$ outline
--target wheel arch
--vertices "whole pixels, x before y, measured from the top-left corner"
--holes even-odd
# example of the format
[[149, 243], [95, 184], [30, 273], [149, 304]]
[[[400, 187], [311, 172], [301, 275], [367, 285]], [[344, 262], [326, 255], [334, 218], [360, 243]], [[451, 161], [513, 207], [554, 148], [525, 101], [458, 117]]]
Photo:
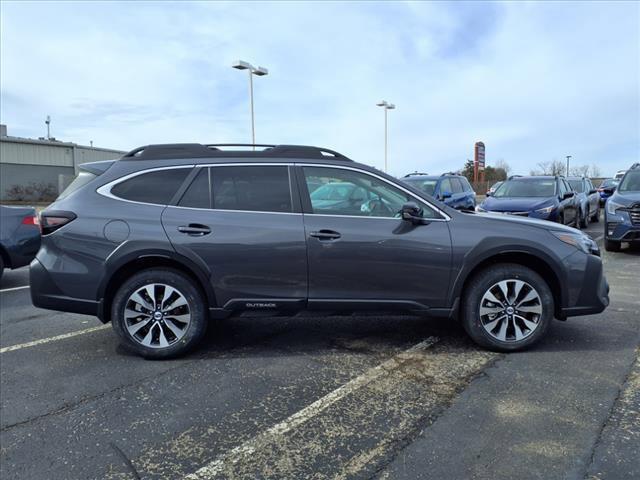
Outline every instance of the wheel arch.
[[559, 273], [551, 266], [551, 262], [542, 255], [530, 251], [522, 250], [512, 250], [494, 253], [480, 259], [467, 269], [459, 277], [454, 289], [453, 296], [455, 303], [459, 303], [462, 296], [473, 277], [481, 271], [491, 266], [507, 263], [515, 263], [531, 269], [540, 275], [548, 284], [553, 296], [554, 302], [554, 314], [556, 318], [560, 318], [560, 313], [563, 300], [566, 296], [560, 277]]
[[107, 323], [111, 317], [111, 305], [118, 288], [126, 279], [139, 272], [146, 269], [162, 267], [175, 269], [190, 277], [201, 291], [207, 303], [206, 310], [216, 306], [215, 295], [210, 285], [209, 280], [210, 275], [187, 258], [173, 252], [161, 251], [150, 251], [120, 259], [116, 265], [112, 265], [109, 269], [110, 273], [105, 276], [105, 280], [99, 290], [100, 305], [98, 316], [102, 322]]

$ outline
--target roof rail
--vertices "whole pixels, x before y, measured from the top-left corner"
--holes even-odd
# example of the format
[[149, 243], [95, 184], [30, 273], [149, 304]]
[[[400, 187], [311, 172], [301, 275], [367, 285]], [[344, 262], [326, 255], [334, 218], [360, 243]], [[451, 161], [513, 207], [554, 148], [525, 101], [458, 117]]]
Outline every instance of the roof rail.
[[[214, 144], [183, 143], [179, 144], [162, 144], [142, 146], [132, 150], [121, 157], [122, 160], [137, 160], [189, 158], [236, 157], [240, 156], [302, 158], [333, 158], [341, 160], [352, 161], [347, 157], [331, 149], [309, 146], [261, 144]], [[236, 150], [225, 150], [224, 147], [247, 147], [246, 149]]]
[[522, 175], [512, 175], [508, 177], [507, 180], [513, 180], [511, 179], [522, 177]]
[[406, 174], [404, 177], [405, 178], [407, 178], [413, 176], [424, 176], [429, 174], [425, 172], [420, 172], [414, 171], [416, 172]]
[[454, 172], [444, 172], [446, 173], [442, 173], [441, 176], [442, 178], [442, 176], [451, 175], [459, 176], [459, 174]]
[[637, 162], [633, 164], [630, 168], [631, 169], [640, 169], [640, 162]]

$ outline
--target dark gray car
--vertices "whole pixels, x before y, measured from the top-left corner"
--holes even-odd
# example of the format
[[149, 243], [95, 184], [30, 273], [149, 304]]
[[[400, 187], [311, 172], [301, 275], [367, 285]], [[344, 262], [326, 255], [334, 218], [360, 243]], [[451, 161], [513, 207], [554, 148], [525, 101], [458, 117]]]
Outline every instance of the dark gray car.
[[0, 279], [5, 268], [14, 269], [28, 265], [35, 256], [40, 246], [40, 232], [38, 219], [35, 208], [28, 206], [8, 206], [0, 205]]
[[[530, 346], [544, 336], [553, 319], [601, 312], [608, 304], [608, 288], [596, 244], [584, 233], [558, 224], [503, 215], [458, 212], [394, 178], [333, 151], [312, 147], [270, 146], [260, 150], [226, 150], [220, 145], [179, 144], [141, 147], [114, 161], [83, 165], [83, 173], [59, 199], [42, 213], [43, 244], [31, 267], [31, 293], [35, 306], [96, 315], [104, 322], [110, 321], [123, 343], [145, 357], [162, 358], [178, 355], [194, 347], [202, 337], [209, 320], [244, 311], [293, 312], [307, 308], [333, 311], [394, 310], [435, 317], [460, 318], [468, 334], [482, 346], [507, 352]], [[309, 195], [326, 185], [346, 184], [350, 193], [340, 201], [328, 201], [321, 195]]]

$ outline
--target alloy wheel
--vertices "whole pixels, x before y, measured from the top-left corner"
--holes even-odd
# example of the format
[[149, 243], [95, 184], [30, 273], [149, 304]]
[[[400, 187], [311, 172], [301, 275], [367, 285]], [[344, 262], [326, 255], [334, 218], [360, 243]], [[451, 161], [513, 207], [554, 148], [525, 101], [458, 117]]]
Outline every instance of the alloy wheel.
[[516, 279], [507, 279], [496, 283], [487, 290], [481, 300], [479, 310], [481, 324], [487, 333], [494, 338], [502, 342], [515, 342], [523, 340], [532, 334], [538, 327], [543, 311], [542, 301], [540, 295], [529, 283]]
[[130, 295], [126, 303], [124, 313], [126, 330], [135, 341], [148, 348], [163, 348], [171, 346], [182, 339], [188, 330], [191, 320], [191, 311], [186, 297], [177, 289], [168, 285], [159, 283], [152, 283], [138, 289]]

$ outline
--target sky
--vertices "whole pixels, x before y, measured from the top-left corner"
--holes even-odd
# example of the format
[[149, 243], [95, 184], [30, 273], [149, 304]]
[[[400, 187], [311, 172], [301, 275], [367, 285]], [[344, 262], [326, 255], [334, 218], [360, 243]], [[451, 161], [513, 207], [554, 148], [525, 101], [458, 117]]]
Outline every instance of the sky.
[[254, 77], [256, 143], [314, 145], [334, 149], [360, 162], [382, 168], [384, 164], [384, 112], [376, 103], [383, 99], [397, 105], [388, 115], [389, 173], [399, 176], [416, 170], [433, 174], [462, 168], [476, 141], [485, 142], [487, 165], [502, 159], [512, 167], [512, 173], [529, 173], [537, 164], [572, 155], [572, 165], [596, 164], [605, 176], [640, 160], [640, 2], [339, 2], [62, 2], [12, 2], [0, 2], [0, 122], [7, 125], [9, 135], [36, 138], [46, 135], [45, 116], [51, 115], [51, 135], [60, 140], [124, 150], [152, 143], [246, 143], [251, 141], [248, 74], [230, 67], [238, 59], [269, 68], [268, 76]]

